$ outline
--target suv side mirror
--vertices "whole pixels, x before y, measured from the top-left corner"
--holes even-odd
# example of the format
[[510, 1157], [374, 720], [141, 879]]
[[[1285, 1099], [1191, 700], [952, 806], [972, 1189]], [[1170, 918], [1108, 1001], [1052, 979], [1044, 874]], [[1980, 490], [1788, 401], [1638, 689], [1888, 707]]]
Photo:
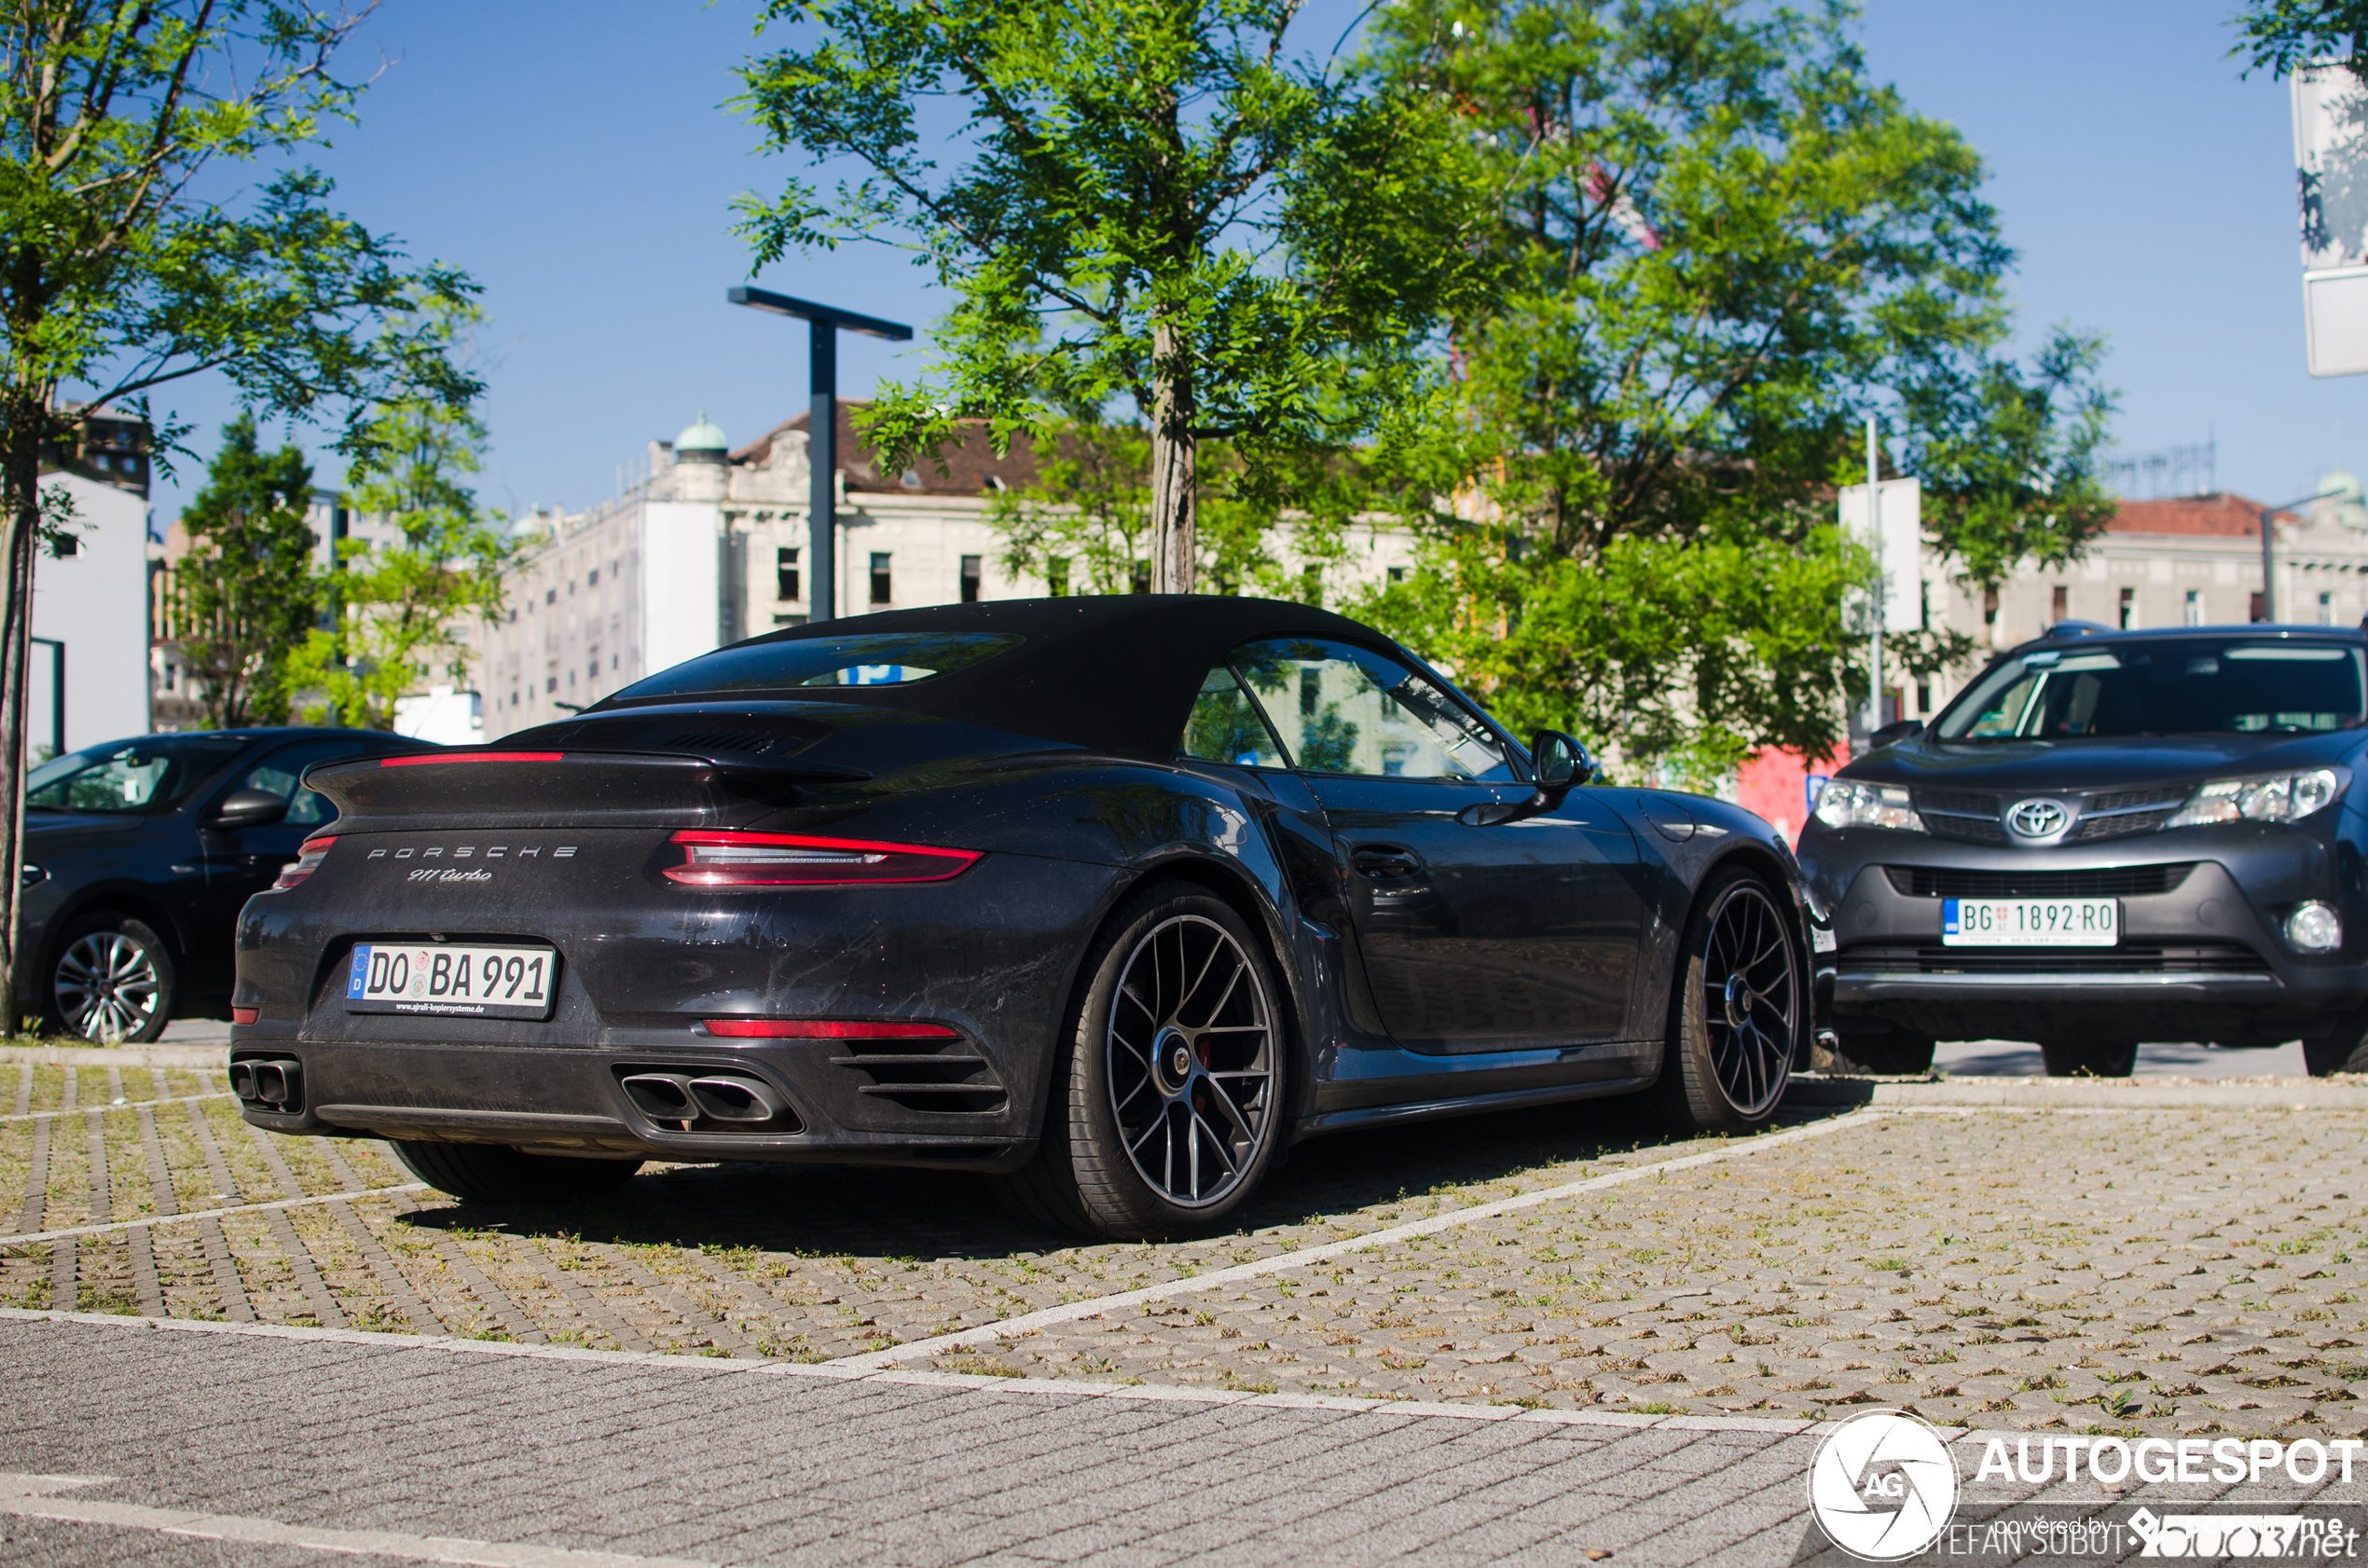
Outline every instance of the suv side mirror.
[[1869, 737], [1868, 744], [1870, 750], [1910, 739], [1922, 733], [1925, 724], [1916, 720], [1900, 720], [1877, 729]]
[[283, 820], [290, 807], [290, 801], [268, 791], [247, 789], [234, 791], [222, 799], [205, 824], [212, 828], [233, 829], [268, 826]]

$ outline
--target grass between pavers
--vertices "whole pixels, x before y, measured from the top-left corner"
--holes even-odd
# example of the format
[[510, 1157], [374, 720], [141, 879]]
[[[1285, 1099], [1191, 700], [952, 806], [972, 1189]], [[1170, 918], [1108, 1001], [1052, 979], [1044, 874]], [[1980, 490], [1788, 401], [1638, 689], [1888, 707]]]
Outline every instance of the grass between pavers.
[[[2073, 1429], [2350, 1432], [2368, 1372], [2356, 1258], [2368, 1257], [2350, 1189], [2366, 1118], [2136, 1114], [1898, 1116], [1809, 1143], [1566, 1200], [1237, 1289], [1003, 1341], [946, 1370], [1486, 1404], [1820, 1419], [1865, 1403], [1908, 1404], [1938, 1421]], [[1685, 1151], [1612, 1142], [1610, 1118], [1580, 1107], [1301, 1148], [1242, 1233], [1177, 1246], [1052, 1246], [1004, 1221], [975, 1180], [929, 1173], [654, 1166], [615, 1203], [489, 1217], [430, 1194], [283, 1211], [307, 1263], [351, 1327], [414, 1331], [386, 1286], [390, 1269], [442, 1333], [611, 1348], [820, 1361], [1195, 1272]], [[252, 1312], [265, 1321], [316, 1325], [322, 1318], [268, 1217], [247, 1212], [222, 1220]], [[201, 1318], [227, 1312], [192, 1225], [148, 1230], [168, 1313]], [[78, 1253], [76, 1303], [85, 1310], [131, 1311], [131, 1247], [108, 1237]], [[279, 1197], [277, 1179], [231, 1106], [200, 1107], [246, 1197]], [[106, 1113], [111, 1197], [125, 1216], [147, 1190], [131, 1113]], [[48, 1247], [0, 1259], [0, 1303], [51, 1307]], [[325, 1144], [274, 1137], [281, 1161], [306, 1192], [335, 1190]], [[53, 1121], [52, 1189], [71, 1194], [88, 1129], [80, 1117]], [[372, 1187], [407, 1179], [376, 1144], [337, 1144], [355, 1179]], [[187, 1136], [165, 1141], [178, 1195], [200, 1164]], [[0, 1137], [0, 1180], [26, 1144]], [[159, 1138], [186, 1111], [158, 1111]]]

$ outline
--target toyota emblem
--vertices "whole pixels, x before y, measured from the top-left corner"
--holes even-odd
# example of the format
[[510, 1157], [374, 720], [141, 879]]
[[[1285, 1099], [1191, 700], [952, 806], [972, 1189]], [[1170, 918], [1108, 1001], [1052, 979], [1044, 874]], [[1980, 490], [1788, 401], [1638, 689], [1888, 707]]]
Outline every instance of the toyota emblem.
[[2006, 814], [2006, 826], [2018, 836], [2031, 839], [2045, 839], [2059, 833], [2070, 822], [2070, 815], [2063, 805], [2053, 800], [2031, 799], [2017, 803]]

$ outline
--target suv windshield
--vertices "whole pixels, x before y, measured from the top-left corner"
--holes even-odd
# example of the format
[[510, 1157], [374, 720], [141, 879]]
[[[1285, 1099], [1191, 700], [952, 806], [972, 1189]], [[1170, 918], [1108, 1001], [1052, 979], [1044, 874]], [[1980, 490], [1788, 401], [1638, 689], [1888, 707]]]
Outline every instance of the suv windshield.
[[80, 813], [158, 815], [175, 809], [215, 770], [246, 749], [246, 741], [167, 736], [117, 743], [58, 757], [33, 770], [26, 780], [26, 805], [32, 809]]
[[915, 631], [825, 636], [741, 644], [693, 658], [626, 687], [609, 700], [622, 702], [710, 693], [903, 684], [960, 669], [1009, 650], [1025, 640], [1016, 634]]
[[1934, 728], [1941, 741], [2155, 736], [2207, 733], [2292, 734], [2324, 732], [2358, 726], [2368, 714], [2368, 674], [2363, 674], [2363, 651], [2359, 645], [2237, 637], [2196, 638], [2033, 650], [1990, 668], [1943, 714]]

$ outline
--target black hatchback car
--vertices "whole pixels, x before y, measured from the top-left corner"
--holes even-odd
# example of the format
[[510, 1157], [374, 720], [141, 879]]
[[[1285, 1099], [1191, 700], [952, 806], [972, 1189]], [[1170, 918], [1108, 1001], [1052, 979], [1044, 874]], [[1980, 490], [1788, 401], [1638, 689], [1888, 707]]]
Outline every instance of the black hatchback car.
[[1936, 1038], [2036, 1040], [2051, 1074], [2127, 1075], [2141, 1039], [2266, 1047], [2300, 1038], [2313, 1073], [2368, 1069], [2368, 901], [2361, 859], [2368, 838], [2368, 638], [2357, 630], [2257, 626], [2129, 632], [2071, 622], [1998, 658], [1933, 720], [1849, 764], [1824, 791], [1799, 843], [1800, 861], [1834, 921], [1830, 1012], [1843, 1067], [1899, 1073], [1928, 1067]]
[[42, 1015], [48, 1029], [93, 1039], [153, 1040], [173, 1016], [227, 1017], [235, 965], [234, 927], [242, 904], [296, 858], [301, 840], [336, 814], [324, 798], [299, 786], [302, 773], [315, 763], [422, 749], [422, 743], [379, 732], [310, 728], [260, 728], [153, 735], [110, 742], [54, 758], [29, 775], [26, 793], [23, 941], [34, 960], [20, 982], [20, 1011]]

